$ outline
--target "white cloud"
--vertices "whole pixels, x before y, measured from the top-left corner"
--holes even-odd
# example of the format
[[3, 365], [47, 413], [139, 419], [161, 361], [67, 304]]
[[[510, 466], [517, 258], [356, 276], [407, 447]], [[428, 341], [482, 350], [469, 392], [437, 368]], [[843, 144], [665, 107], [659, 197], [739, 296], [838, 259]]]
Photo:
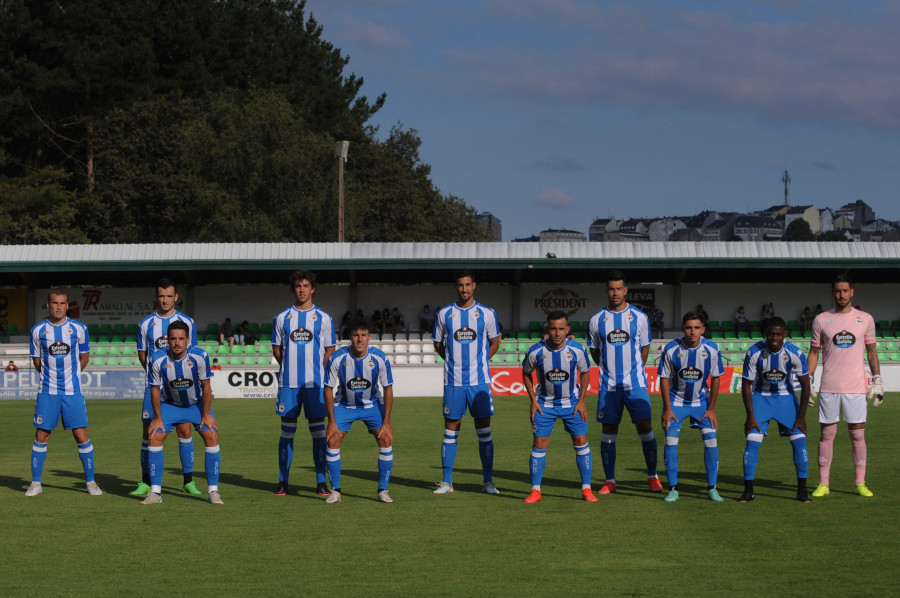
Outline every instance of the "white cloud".
[[542, 188], [532, 203], [535, 205], [554, 208], [562, 208], [575, 206], [578, 202], [560, 188], [554, 187]]

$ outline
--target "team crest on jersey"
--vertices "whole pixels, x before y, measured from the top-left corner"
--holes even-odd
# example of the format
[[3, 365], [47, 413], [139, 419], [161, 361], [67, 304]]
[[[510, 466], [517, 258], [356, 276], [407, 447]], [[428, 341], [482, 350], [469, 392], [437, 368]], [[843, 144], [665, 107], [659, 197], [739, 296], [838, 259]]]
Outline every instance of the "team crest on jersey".
[[709, 355], [708, 351], [706, 349], [702, 349], [704, 350], [701, 350], [701, 356], [704, 358], [708, 357]]
[[316, 314], [312, 314], [310, 317], [311, 320], [315, 321], [319, 319], [318, 315]]
[[863, 322], [861, 318], [856, 318], [856, 323], [857, 325], [861, 325]]
[[66, 331], [69, 335], [74, 334], [74, 330], [71, 326], [67, 326]]
[[474, 315], [475, 318], [480, 318], [481, 316], [481, 315], [480, 311], [476, 310], [473, 315]]
[[70, 353], [71, 347], [67, 344], [61, 341], [57, 341], [48, 346], [48, 352], [50, 356], [55, 357], [62, 357], [67, 355]]
[[632, 322], [634, 320], [634, 316], [630, 313], [626, 315], [625, 318], [628, 322]]
[[846, 330], [842, 330], [834, 335], [832, 341], [835, 346], [839, 348], [848, 348], [853, 346], [856, 342], [856, 338], [854, 334]]
[[618, 346], [626, 343], [630, 340], [630, 336], [628, 332], [622, 329], [618, 328], [608, 333], [607, 338], [607, 343]]
[[36, 415], [35, 418], [35, 423], [39, 425], [42, 424], [43, 424], [43, 419], [41, 415]]

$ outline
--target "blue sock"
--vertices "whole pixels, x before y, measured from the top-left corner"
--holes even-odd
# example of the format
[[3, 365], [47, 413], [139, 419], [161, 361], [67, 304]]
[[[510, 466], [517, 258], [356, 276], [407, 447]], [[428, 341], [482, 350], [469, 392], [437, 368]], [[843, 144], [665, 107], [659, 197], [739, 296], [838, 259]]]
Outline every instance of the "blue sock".
[[148, 447], [148, 457], [149, 473], [151, 481], [151, 486], [161, 487], [161, 483], [163, 475], [164, 465], [163, 446], [155, 447]]
[[589, 488], [591, 484], [592, 470], [592, 454], [590, 449], [589, 442], [581, 446], [574, 446], [576, 457], [576, 462], [581, 478], [582, 488]]
[[615, 482], [616, 451], [616, 442], [617, 434], [611, 434], [603, 433], [601, 439], [601, 457], [606, 481]]
[[41, 482], [42, 478], [42, 472], [47, 450], [47, 443], [38, 443], [36, 440], [33, 445], [32, 452], [31, 469], [32, 467], [32, 480], [36, 482]]
[[332, 489], [338, 489], [342, 486], [340, 480], [342, 462], [341, 464], [340, 448], [326, 448], [326, 461], [328, 474], [331, 480], [331, 485]]
[[494, 447], [491, 434], [491, 428], [488, 427], [480, 429], [476, 429], [479, 445], [479, 453], [481, 460], [483, 471], [483, 481], [485, 484], [492, 482], [492, 478], [494, 454]]
[[142, 477], [149, 478], [149, 463], [148, 459], [149, 451], [149, 440], [142, 440], [141, 446], [140, 459], [141, 469], [142, 473]]
[[529, 462], [529, 466], [531, 474], [532, 487], [540, 487], [545, 467], [547, 449], [540, 449], [534, 446], [533, 445]]
[[92, 444], [90, 440], [88, 440], [83, 444], [77, 444], [79, 456], [82, 462], [86, 480], [86, 482], [93, 482], [95, 479], [94, 452]]
[[679, 458], [678, 447], [680, 436], [680, 429], [672, 429], [675, 427], [670, 423], [669, 429], [666, 432], [664, 450], [664, 460], [666, 471], [668, 486], [671, 487], [677, 486], [678, 482]]
[[717, 438], [716, 431], [711, 428], [703, 428], [701, 432], [704, 445], [704, 460], [707, 474], [708, 486], [714, 488], [717, 484], [717, 480], [719, 464], [719, 453], [717, 445]]
[[809, 462], [806, 444], [806, 437], [801, 431], [797, 430], [790, 436], [790, 440], [793, 450], [793, 458], [798, 478], [807, 478]]
[[179, 452], [182, 468], [184, 474], [189, 474], [193, 472], [194, 460], [194, 450], [192, 438], [183, 439], [179, 437]]
[[657, 475], [657, 445], [653, 431], [651, 431], [645, 434], [638, 434], [641, 441], [647, 470], [647, 476], [652, 477]]
[[443, 474], [443, 482], [452, 484], [453, 468], [455, 462], [457, 451], [457, 444], [458, 430], [456, 431], [445, 429], [444, 434], [444, 438], [441, 447], [441, 458]]
[[221, 460], [219, 444], [215, 446], [205, 448], [205, 466], [208, 488], [210, 491], [217, 490], [219, 480]]
[[279, 456], [279, 481], [286, 483], [289, 481], [289, 474], [292, 461], [294, 437], [297, 426], [296, 422], [281, 422], [281, 435], [279, 439], [278, 458]]
[[326, 483], [326, 456], [327, 444], [325, 434], [325, 422], [310, 422], [308, 426], [312, 439], [312, 444], [313, 460], [316, 473], [316, 484]]
[[744, 479], [750, 481], [755, 480], [755, 472], [758, 460], [760, 446], [764, 437], [762, 433], [751, 432], [747, 435], [747, 439], [744, 457]]
[[378, 467], [379, 477], [378, 490], [387, 490], [392, 470], [393, 460], [393, 455], [392, 446], [387, 447], [379, 447]]

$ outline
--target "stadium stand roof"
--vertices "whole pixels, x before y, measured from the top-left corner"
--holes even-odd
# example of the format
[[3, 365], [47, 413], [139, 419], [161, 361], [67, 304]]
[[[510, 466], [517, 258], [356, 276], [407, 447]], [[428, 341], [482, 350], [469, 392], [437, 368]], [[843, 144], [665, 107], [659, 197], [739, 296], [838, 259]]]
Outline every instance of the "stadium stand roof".
[[600, 281], [608, 268], [624, 269], [631, 278], [665, 283], [721, 281], [820, 282], [824, 276], [846, 272], [859, 282], [895, 281], [900, 270], [900, 243], [674, 242], [540, 242], [536, 243], [222, 243], [0, 246], [0, 285], [44, 287], [54, 284], [92, 284], [145, 285], [148, 276], [182, 274], [188, 284], [235, 282], [233, 273], [240, 272], [240, 282], [256, 284], [267, 282], [282, 283], [287, 272], [301, 267], [316, 271], [328, 283], [353, 282], [445, 282], [453, 270], [465, 267], [477, 272], [480, 280], [500, 282], [577, 282]]

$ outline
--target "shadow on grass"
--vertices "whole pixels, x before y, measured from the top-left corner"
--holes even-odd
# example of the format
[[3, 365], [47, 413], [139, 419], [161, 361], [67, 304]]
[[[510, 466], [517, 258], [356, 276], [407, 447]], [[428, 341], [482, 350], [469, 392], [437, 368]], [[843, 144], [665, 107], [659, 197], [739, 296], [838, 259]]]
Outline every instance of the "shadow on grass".
[[[95, 472], [95, 480], [103, 492], [110, 495], [125, 497], [136, 487], [138, 482], [133, 480], [127, 480], [117, 476], [100, 472]], [[85, 485], [85, 478], [83, 470], [78, 471], [72, 470], [52, 470], [52, 475], [74, 479], [73, 486], [59, 486], [59, 488], [80, 492], [86, 492]]]
[[[796, 478], [785, 480], [777, 480], [757, 477], [754, 482], [754, 494], [757, 498], [761, 496], [784, 499], [793, 501], [796, 493]], [[693, 494], [704, 495], [707, 489], [707, 479], [705, 471], [678, 471], [678, 487], [681, 494], [689, 495]], [[744, 483], [743, 476], [725, 475], [720, 474], [717, 479], [717, 488], [723, 497], [736, 499], [743, 493]], [[641, 482], [630, 482], [621, 483], [617, 483], [617, 488], [621, 493], [623, 488], [646, 494], [645, 485]], [[646, 470], [633, 468], [627, 470], [637, 475], [646, 475]], [[658, 474], [664, 486], [668, 487], [664, 470]]]
[[30, 480], [26, 480], [22, 478], [8, 476], [0, 477], [0, 485], [14, 491], [25, 492], [30, 484]]

